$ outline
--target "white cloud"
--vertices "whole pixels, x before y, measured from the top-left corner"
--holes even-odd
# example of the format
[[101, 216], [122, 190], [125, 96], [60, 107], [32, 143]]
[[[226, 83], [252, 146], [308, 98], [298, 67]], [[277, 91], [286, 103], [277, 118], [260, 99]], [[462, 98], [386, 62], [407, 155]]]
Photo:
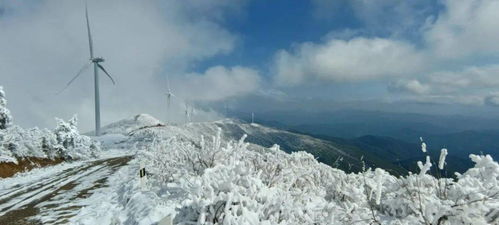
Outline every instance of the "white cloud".
[[202, 74], [190, 74], [186, 76], [176, 88], [180, 95], [191, 101], [218, 101], [230, 98], [237, 97], [253, 93], [255, 94], [260, 84], [260, 76], [257, 71], [252, 69], [238, 66], [230, 68], [228, 68], [221, 66], [216, 66], [208, 69]]
[[[89, 0], [88, 4], [96, 55], [106, 58], [104, 65], [115, 78], [118, 84], [113, 87], [105, 77], [101, 77], [101, 91], [103, 122], [107, 123], [126, 117], [132, 114], [145, 112], [155, 115], [163, 114], [164, 93], [166, 88], [165, 73], [176, 74], [185, 74], [191, 64], [218, 54], [225, 54], [232, 51], [237, 37], [220, 25], [226, 11], [237, 10], [244, 6], [243, 1], [203, 1], [202, 5], [189, 1], [176, 0], [160, 1], [108, 0], [104, 1]], [[9, 107], [15, 117], [16, 122], [26, 126], [53, 126], [53, 116], [66, 118], [78, 112], [83, 129], [91, 129], [93, 117], [93, 83], [90, 70], [82, 75], [73, 85], [60, 95], [55, 95], [75, 74], [82, 65], [88, 61], [88, 46], [84, 16], [84, 3], [80, 1], [60, 1], [52, 0], [23, 2], [8, 0], [0, 3], [3, 12], [0, 16], [0, 81], [5, 88], [9, 97]], [[211, 14], [216, 11], [217, 15]]]
[[483, 55], [484, 54], [496, 54], [499, 50], [499, 28], [499, 13], [499, 1], [481, 0], [458, 1], [450, 0], [443, 0], [444, 11], [438, 15], [438, 19], [428, 27], [424, 35], [429, 48], [433, 51], [436, 56], [447, 58], [457, 58], [464, 57], [475, 54]]
[[424, 94], [429, 92], [430, 91], [430, 87], [429, 85], [420, 83], [418, 80], [400, 80], [390, 84], [389, 88], [391, 91], [400, 92], [406, 92], [418, 94]]
[[406, 42], [387, 39], [377, 38], [370, 39], [366, 38], [356, 38], [346, 41], [344, 40], [332, 39], [323, 44], [318, 44], [306, 43], [302, 44], [292, 52], [282, 50], [276, 54], [275, 69], [277, 76], [277, 80], [280, 84], [293, 85], [319, 80], [331, 81], [336, 82], [348, 81], [352, 82], [369, 80], [393, 76], [398, 76], [412, 74], [419, 71], [424, 61], [423, 55], [415, 49], [415, 47]]
[[494, 65], [480, 66], [472, 66], [464, 68], [460, 70], [452, 71], [443, 71], [433, 72], [416, 79], [404, 80], [404, 79], [391, 83], [388, 89], [393, 92], [402, 92], [416, 95], [411, 99], [420, 102], [445, 103], [449, 103], [471, 105], [482, 105], [499, 106], [499, 94], [495, 92], [491, 93], [489, 91], [499, 88], [499, 64]]
[[408, 34], [415, 34], [419, 33], [419, 28], [425, 23], [425, 19], [430, 15], [436, 6], [433, 0], [403, 1], [397, 0], [312, 0], [314, 7], [314, 16], [320, 19], [332, 20], [345, 13], [353, 14], [360, 24], [364, 25], [363, 29], [369, 33], [376, 33], [389, 34], [392, 36], [405, 36]]
[[497, 93], [493, 93], [485, 97], [484, 102], [487, 105], [491, 106], [495, 106], [495, 107], [499, 106], [499, 93], [495, 92]]
[[[499, 65], [487, 63], [499, 58], [499, 13], [499, 1], [481, 0], [458, 1], [452, 0], [442, 0], [439, 10], [429, 1], [417, 1], [413, 2], [390, 0], [371, 1], [367, 0], [348, 1], [313, 0], [316, 6], [316, 15], [322, 18], [332, 15], [331, 11], [347, 5], [364, 27], [362, 31], [350, 32], [355, 38], [349, 37], [350, 41], [342, 41], [331, 39], [325, 44], [315, 44], [305, 43], [297, 50], [291, 53], [282, 49], [278, 54], [276, 65], [279, 81], [295, 85], [312, 80], [318, 80], [335, 82], [342, 81], [362, 81], [375, 79], [387, 81], [389, 90], [393, 93], [414, 95], [415, 99], [427, 101], [450, 102], [464, 104], [493, 104], [495, 97], [489, 94], [490, 90], [499, 86]], [[392, 51], [373, 51], [376, 41], [383, 40]], [[365, 34], [375, 35], [380, 34], [385, 38], [366, 38]], [[358, 44], [354, 44], [354, 40], [363, 40]], [[414, 31], [418, 35], [410, 35]]]
[[405, 100], [409, 100], [411, 102], [426, 103], [439, 104], [450, 105], [454, 104], [474, 106], [479, 106], [484, 104], [484, 97], [480, 95], [423, 95], [421, 96], [409, 96], [404, 98]]
[[480, 66], [472, 66], [464, 68], [460, 70], [452, 71], [443, 71], [433, 72], [419, 78], [419, 80], [411, 79], [413, 80], [400, 80], [394, 83], [390, 86], [391, 90], [398, 91], [396, 90], [410, 92], [416, 94], [456, 94], [464, 92], [483, 92], [482, 90], [489, 88], [499, 88], [499, 64], [494, 65]]

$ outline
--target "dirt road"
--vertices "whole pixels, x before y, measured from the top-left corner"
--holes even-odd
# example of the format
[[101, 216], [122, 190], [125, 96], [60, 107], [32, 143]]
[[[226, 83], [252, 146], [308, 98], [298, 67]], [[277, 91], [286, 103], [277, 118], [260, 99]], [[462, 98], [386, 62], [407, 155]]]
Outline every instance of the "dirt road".
[[67, 224], [69, 218], [77, 214], [78, 210], [84, 206], [77, 200], [90, 196], [95, 189], [101, 188], [106, 186], [107, 177], [126, 164], [132, 159], [132, 156], [121, 157], [105, 159], [87, 162], [80, 166], [64, 170], [49, 178], [40, 179], [36, 179], [27, 184], [14, 186], [6, 190], [0, 190], [0, 225], [23, 225], [54, 224]]

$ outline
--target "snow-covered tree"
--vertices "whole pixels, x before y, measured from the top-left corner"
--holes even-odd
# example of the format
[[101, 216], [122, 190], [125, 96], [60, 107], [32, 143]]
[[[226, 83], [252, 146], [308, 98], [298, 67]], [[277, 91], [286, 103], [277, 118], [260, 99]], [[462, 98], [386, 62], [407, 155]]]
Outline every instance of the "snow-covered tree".
[[57, 125], [53, 132], [54, 132], [56, 138], [57, 144], [55, 147], [58, 151], [58, 155], [64, 158], [85, 158], [89, 156], [94, 156], [99, 147], [97, 143], [93, 141], [87, 136], [80, 135], [77, 126], [77, 117], [75, 114], [69, 121], [65, 121], [61, 119], [56, 118], [57, 122]]
[[15, 125], [10, 126], [6, 129], [0, 130], [0, 156], [4, 156], [14, 158], [21, 158], [32, 157], [56, 159], [54, 158], [75, 159], [95, 157], [99, 149], [99, 144], [88, 137], [80, 134], [77, 129], [77, 120], [75, 116], [67, 122], [57, 118], [58, 124], [54, 130], [36, 128], [24, 129]]
[[10, 112], [7, 108], [6, 106], [7, 104], [5, 93], [2, 86], [0, 86], [0, 129], [5, 129], [11, 125], [12, 118]]

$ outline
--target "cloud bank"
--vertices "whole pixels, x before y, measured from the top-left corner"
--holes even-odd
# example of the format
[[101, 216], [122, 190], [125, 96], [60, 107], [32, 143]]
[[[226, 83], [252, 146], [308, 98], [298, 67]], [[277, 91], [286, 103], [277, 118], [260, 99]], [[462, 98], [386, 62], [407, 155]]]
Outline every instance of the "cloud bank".
[[424, 61], [423, 56], [411, 45], [404, 42], [393, 40], [377, 38], [372, 39], [362, 38], [355, 38], [350, 40], [343, 40], [333, 39], [321, 44], [304, 43], [299, 46], [291, 53], [285, 50], [281, 50], [276, 56], [276, 67], [277, 81], [282, 84], [286, 84], [295, 85], [300, 83], [321, 80], [334, 82], [353, 81], [351, 82], [369, 80], [381, 78], [388, 76], [400, 76], [418, 72]]
[[[440, 8], [428, 1], [418, 1], [414, 3], [406, 1], [383, 0], [377, 1], [342, 1], [314, 0], [316, 16], [320, 19], [328, 19], [327, 11], [342, 9], [350, 9], [364, 27], [348, 36], [336, 35], [334, 30], [328, 34], [325, 41], [317, 43], [299, 43], [289, 50], [283, 49], [276, 53], [274, 65], [277, 83], [281, 85], [294, 86], [328, 82], [332, 84], [351, 82], [363, 82], [384, 81], [389, 93], [417, 101], [438, 102], [450, 102], [462, 104], [494, 105], [493, 89], [499, 88], [498, 77], [499, 41], [499, 1], [472, 0], [468, 1], [455, 1], [449, 0], [441, 1]], [[340, 29], [335, 32], [341, 35]]]
[[182, 96], [189, 96], [189, 101], [219, 101], [225, 99], [241, 96], [256, 92], [256, 91], [260, 85], [260, 76], [257, 70], [238, 66], [230, 68], [228, 68], [221, 66], [216, 66], [208, 69], [202, 74], [189, 74], [181, 79], [179, 82], [178, 92], [180, 92]]

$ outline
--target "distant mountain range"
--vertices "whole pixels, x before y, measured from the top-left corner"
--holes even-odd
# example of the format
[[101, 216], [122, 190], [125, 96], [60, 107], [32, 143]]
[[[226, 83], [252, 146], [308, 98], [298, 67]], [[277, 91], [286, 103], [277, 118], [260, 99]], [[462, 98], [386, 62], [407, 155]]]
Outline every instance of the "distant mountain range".
[[[320, 138], [333, 141], [337, 143], [345, 143], [343, 144], [354, 146], [377, 157], [385, 160], [393, 166], [398, 166], [403, 168], [407, 171], [417, 172], [419, 169], [416, 165], [416, 161], [424, 161], [426, 154], [421, 151], [421, 145], [419, 144], [402, 141], [394, 138], [368, 135], [352, 139], [346, 139], [323, 136], [317, 136]], [[452, 176], [456, 172], [463, 172], [472, 166], [472, 163], [468, 157], [468, 155], [464, 156], [463, 152], [458, 153], [455, 148], [449, 148], [449, 155], [447, 156], [445, 169], [443, 173], [448, 173], [443, 176]], [[435, 170], [439, 159], [441, 148], [430, 146], [428, 146], [427, 154], [431, 157]], [[440, 171], [431, 171], [432, 174], [440, 173]]]
[[416, 161], [425, 159], [421, 150], [419, 137], [423, 137], [428, 147], [430, 156], [437, 161], [442, 147], [449, 149], [447, 173], [451, 174], [456, 171], [461, 172], [470, 167], [469, 154], [490, 154], [495, 158], [499, 158], [499, 120], [455, 115], [446, 116], [442, 115], [431, 115], [404, 113], [394, 113], [363, 111], [339, 111], [331, 113], [319, 113], [309, 115], [310, 120], [299, 120], [299, 117], [295, 117], [296, 121], [289, 121], [290, 116], [283, 116], [283, 120], [261, 121], [261, 123], [274, 127], [308, 135], [359, 149], [365, 152], [411, 171], [417, 171]]

